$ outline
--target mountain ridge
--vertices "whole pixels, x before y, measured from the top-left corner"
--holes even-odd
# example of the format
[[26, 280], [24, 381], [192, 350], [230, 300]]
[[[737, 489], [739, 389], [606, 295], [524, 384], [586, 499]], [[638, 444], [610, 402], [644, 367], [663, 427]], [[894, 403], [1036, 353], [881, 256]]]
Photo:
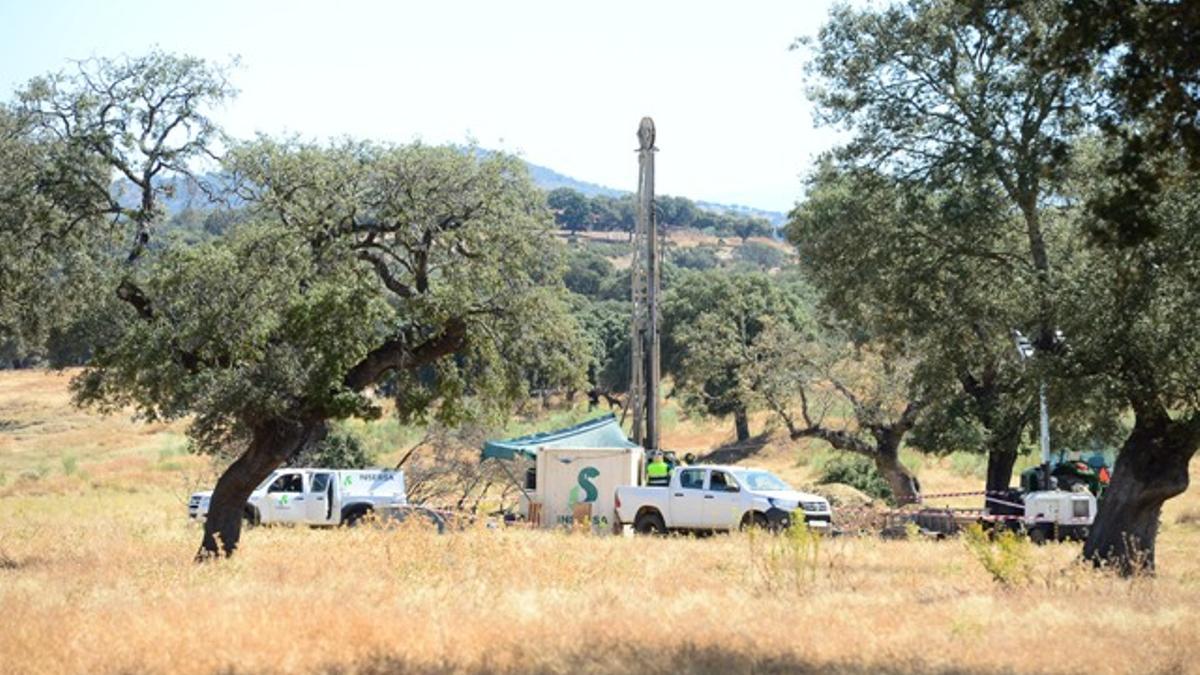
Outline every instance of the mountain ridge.
[[[547, 167], [523, 160], [532, 180], [538, 187], [547, 192], [560, 188], [570, 188], [588, 197], [603, 196], [616, 197], [631, 194], [629, 190], [621, 190], [582, 180], [563, 174]], [[169, 214], [173, 215], [189, 208], [204, 210], [212, 207], [214, 203], [194, 180], [182, 180], [177, 177], [166, 179], [173, 187], [172, 193], [163, 199], [163, 203]], [[786, 214], [739, 204], [726, 204], [687, 197], [700, 208], [710, 211], [764, 218], [776, 229], [786, 221]], [[118, 180], [113, 185], [113, 192], [123, 204], [130, 207], [136, 206], [137, 199], [133, 196], [129, 180]], [[222, 178], [215, 174], [205, 174], [200, 178], [220, 185]]]
[[[526, 165], [535, 184], [547, 191], [563, 187], [573, 189], [588, 197], [602, 196], [617, 197], [632, 193], [627, 190], [621, 190], [577, 179], [560, 173], [552, 169], [523, 160]], [[688, 197], [699, 207], [706, 210], [759, 217], [766, 219], [775, 227], [782, 225], [787, 219], [786, 213], [738, 204], [727, 204]]]

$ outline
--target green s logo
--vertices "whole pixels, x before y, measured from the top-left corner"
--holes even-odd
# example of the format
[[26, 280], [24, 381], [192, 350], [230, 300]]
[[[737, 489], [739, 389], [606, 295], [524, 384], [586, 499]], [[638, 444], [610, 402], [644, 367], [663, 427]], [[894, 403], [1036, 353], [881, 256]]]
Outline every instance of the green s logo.
[[598, 497], [598, 490], [591, 480], [600, 476], [600, 471], [594, 467], [589, 466], [580, 470], [577, 480], [578, 484], [570, 489], [568, 506], [572, 506], [577, 503], [586, 502], [594, 502]]

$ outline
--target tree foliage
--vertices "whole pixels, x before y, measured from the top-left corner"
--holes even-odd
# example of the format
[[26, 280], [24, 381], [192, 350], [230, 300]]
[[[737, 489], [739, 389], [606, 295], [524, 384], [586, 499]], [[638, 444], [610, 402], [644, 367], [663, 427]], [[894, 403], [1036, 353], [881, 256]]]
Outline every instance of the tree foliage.
[[[826, 277], [827, 299], [840, 315], [867, 320], [870, 333], [925, 339], [923, 373], [937, 374], [936, 401], [971, 413], [982, 429], [989, 455], [988, 489], [1007, 487], [1033, 395], [1012, 354], [1010, 330], [1020, 327], [1046, 349], [1058, 324], [1053, 271], [1057, 249], [1068, 237], [1055, 213], [1076, 139], [1087, 129], [1086, 109], [1094, 94], [1089, 73], [1055, 67], [1056, 37], [1067, 24], [1062, 3], [914, 0], [878, 8], [837, 7], [817, 39], [809, 71], [819, 121], [848, 128], [854, 135], [814, 174], [812, 198], [794, 213], [790, 234], [816, 275]], [[931, 440], [951, 438], [931, 428], [921, 437]], [[946, 419], [933, 413], [928, 422]], [[856, 225], [839, 232], [845, 221]]]
[[[235, 144], [226, 143], [207, 111], [232, 94], [223, 69], [198, 59], [155, 52], [146, 57], [82, 62], [76, 72], [35, 79], [21, 94], [15, 134], [4, 116], [3, 168], [23, 195], [50, 175], [66, 197], [26, 203], [14, 225], [42, 228], [12, 241], [28, 245], [67, 226], [122, 242], [121, 250], [80, 239], [67, 248], [100, 261], [89, 320], [103, 329], [89, 365], [73, 384], [78, 402], [110, 410], [132, 404], [146, 419], [192, 418], [189, 430], [197, 448], [238, 457], [217, 483], [201, 553], [230, 552], [237, 546], [240, 508], [251, 489], [279, 464], [321, 441], [328, 420], [379, 415], [374, 389], [386, 383], [403, 421], [452, 423], [498, 414], [532, 389], [581, 386], [587, 346], [563, 300], [561, 252], [544, 199], [515, 158], [461, 148], [384, 145], [351, 141], [324, 145], [266, 138]], [[221, 236], [188, 241], [159, 236], [164, 214], [160, 204], [177, 180], [224, 146], [229, 149], [220, 166], [243, 213], [220, 223]], [[112, 175], [134, 190], [134, 198], [110, 192]], [[39, 161], [24, 165], [19, 158], [31, 150]]]
[[[227, 68], [193, 57], [153, 51], [144, 56], [80, 61], [75, 69], [33, 79], [19, 95], [21, 112], [34, 120], [42, 137], [60, 142], [69, 158], [60, 164], [61, 170], [87, 189], [86, 195], [92, 207], [81, 212], [80, 216], [113, 215], [133, 225], [129, 255], [131, 261], [141, 255], [149, 241], [151, 226], [161, 219], [160, 201], [171, 189], [172, 183], [158, 180], [172, 174], [190, 176], [196, 159], [211, 157], [222, 141], [222, 133], [211, 117], [211, 109], [236, 94], [227, 79]], [[120, 196], [111, 190], [111, 171], [130, 183], [136, 192], [132, 207], [125, 206]], [[98, 162], [108, 170], [97, 174], [93, 168]]]
[[120, 318], [127, 330], [99, 354], [78, 382], [79, 400], [111, 406], [134, 404], [149, 418], [195, 415], [194, 436], [203, 447], [215, 449], [245, 440], [258, 420], [281, 416], [323, 419], [378, 414], [367, 389], [386, 375], [396, 376], [397, 411], [406, 420], [423, 420], [432, 414], [446, 422], [526, 393], [533, 376], [561, 382], [578, 376], [556, 345], [568, 345], [572, 320], [551, 291], [558, 270], [539, 199], [516, 163], [499, 155], [478, 160], [454, 148], [389, 147], [350, 143], [327, 147], [263, 140], [234, 148], [226, 163], [256, 218], [227, 237], [157, 255], [144, 271], [146, 306], [129, 308]]
[[916, 498], [919, 490], [916, 480], [899, 459], [900, 446], [927, 406], [929, 398], [914, 374], [915, 361], [901, 350], [860, 338], [856, 343], [834, 326], [825, 326], [807, 335], [784, 323], [771, 323], [749, 348], [749, 356], [740, 367], [739, 376], [747, 398], [782, 421], [791, 439], [815, 438], [840, 451], [852, 453], [871, 461], [889, 486], [890, 495], [909, 502]]
[[333, 430], [318, 441], [289, 459], [288, 465], [298, 467], [316, 467], [338, 469], [367, 469], [375, 465], [376, 458], [364, 444], [353, 434], [342, 430]]
[[1120, 180], [1105, 193], [1093, 196], [1091, 204], [1096, 219], [1091, 228], [1092, 235], [1107, 242], [1133, 244], [1155, 235], [1154, 203], [1163, 187], [1158, 176], [1172, 171], [1171, 153], [1160, 152], [1167, 148], [1180, 148], [1193, 169], [1200, 165], [1200, 58], [1194, 46], [1200, 38], [1200, 10], [1194, 2], [1138, 2], [1134, 0], [1066, 0], [1067, 27], [1056, 37], [1057, 48], [1052, 55], [1056, 66], [1067, 72], [1086, 73], [1097, 62], [1096, 76], [1106, 96], [1105, 104], [1097, 107], [1096, 116], [1106, 138], [1122, 151], [1109, 155], [1100, 170]]
[[[632, 193], [616, 197], [601, 195], [590, 197], [570, 188], [557, 188], [548, 193], [547, 202], [554, 213], [556, 222], [561, 228], [573, 231], [588, 230], [632, 233], [635, 229], [636, 207]], [[774, 233], [770, 223], [763, 218], [702, 208], [693, 201], [684, 197], [661, 195], [654, 202], [659, 225], [668, 229], [695, 228], [719, 236], [740, 236], [743, 240], [752, 236], [768, 236]]]
[[595, 300], [578, 297], [574, 299], [575, 316], [590, 347], [590, 358], [587, 364], [588, 382], [593, 390], [609, 394], [628, 391], [630, 376], [630, 318], [633, 307], [629, 301], [607, 300]]
[[663, 306], [663, 370], [674, 377], [675, 391], [686, 409], [704, 414], [723, 416], [733, 415], [739, 441], [748, 439], [747, 414], [755, 403], [748, 391], [750, 384], [743, 379], [741, 369], [752, 357], [752, 349], [760, 334], [775, 322], [785, 324], [799, 331], [808, 331], [813, 320], [802, 289], [797, 283], [788, 284], [762, 273], [726, 273], [711, 271], [682, 274], [666, 293]]
[[[872, 334], [913, 340], [923, 363], [918, 371], [937, 396], [919, 440], [937, 444], [971, 438], [977, 430], [961, 422], [969, 414], [982, 429], [993, 458], [1017, 444], [1029, 417], [1030, 383], [1047, 381], [1057, 439], [1116, 432], [1130, 412], [1134, 423], [1122, 445], [1113, 481], [1084, 551], [1091, 559], [1117, 563], [1125, 573], [1152, 565], [1160, 505], [1187, 485], [1186, 465], [1199, 444], [1189, 373], [1194, 362], [1191, 336], [1176, 318], [1194, 313], [1193, 205], [1181, 187], [1194, 179], [1196, 60], [1163, 37], [1195, 35], [1200, 23], [1185, 2], [1152, 4], [1112, 1], [1015, 2], [913, 0], [877, 8], [837, 8], [815, 44], [813, 92], [822, 122], [845, 125], [853, 135], [815, 175], [809, 198], [793, 215], [790, 232], [826, 301], [837, 313]], [[1025, 371], [1004, 357], [1006, 332], [1017, 326], [1032, 334], [1038, 353]], [[1066, 332], [1066, 343], [1054, 339], [1055, 328]]]
[[569, 188], [558, 188], [550, 192], [547, 197], [547, 203], [554, 212], [556, 222], [563, 228], [574, 231], [588, 229], [590, 218], [590, 210], [587, 198], [580, 193]]
[[45, 343], [66, 317], [72, 316], [79, 300], [96, 283], [102, 261], [112, 252], [110, 228], [100, 227], [91, 215], [103, 208], [87, 190], [88, 183], [103, 180], [105, 172], [102, 163], [72, 156], [63, 141], [40, 136], [32, 120], [17, 109], [0, 106], [0, 301], [0, 344], [17, 360], [44, 353]]

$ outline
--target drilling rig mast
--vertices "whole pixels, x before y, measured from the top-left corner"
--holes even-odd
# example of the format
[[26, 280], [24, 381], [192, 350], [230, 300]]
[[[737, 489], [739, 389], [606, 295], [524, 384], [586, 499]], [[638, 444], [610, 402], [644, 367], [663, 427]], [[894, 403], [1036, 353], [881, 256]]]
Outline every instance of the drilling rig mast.
[[633, 415], [632, 431], [634, 442], [649, 450], [660, 449], [659, 410], [660, 353], [659, 325], [660, 321], [660, 270], [661, 264], [654, 204], [654, 179], [655, 128], [652, 118], [643, 117], [637, 133], [639, 141], [639, 174], [637, 198], [637, 214], [632, 265], [632, 295], [630, 403]]

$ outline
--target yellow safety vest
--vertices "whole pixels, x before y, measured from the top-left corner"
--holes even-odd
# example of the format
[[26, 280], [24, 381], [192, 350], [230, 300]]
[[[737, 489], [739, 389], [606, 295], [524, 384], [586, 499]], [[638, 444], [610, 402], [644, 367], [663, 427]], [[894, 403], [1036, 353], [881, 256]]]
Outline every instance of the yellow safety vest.
[[647, 477], [653, 478], [666, 477], [669, 473], [669, 468], [667, 463], [663, 461], [658, 461], [647, 464]]

